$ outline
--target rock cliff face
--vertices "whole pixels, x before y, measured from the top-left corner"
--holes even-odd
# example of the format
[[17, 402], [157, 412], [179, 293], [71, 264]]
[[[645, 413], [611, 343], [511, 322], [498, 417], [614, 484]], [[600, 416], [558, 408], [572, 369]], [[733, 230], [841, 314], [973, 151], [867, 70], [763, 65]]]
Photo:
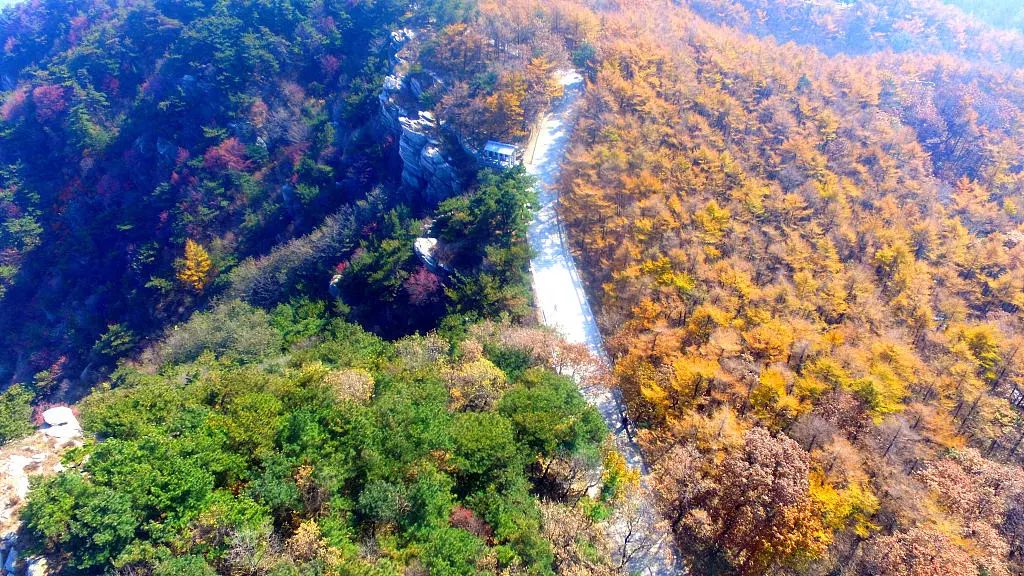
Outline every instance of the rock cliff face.
[[401, 133], [399, 143], [399, 154], [403, 162], [402, 183], [411, 189], [423, 191], [425, 198], [430, 202], [438, 202], [459, 192], [461, 185], [454, 169], [441, 152], [440, 141], [433, 136], [437, 130], [436, 122], [429, 112], [419, 112], [417, 120], [405, 117], [400, 118]]
[[413, 36], [410, 31], [397, 31], [392, 39], [396, 45], [396, 55], [393, 60], [392, 73], [386, 78], [380, 96], [380, 123], [385, 132], [398, 138], [400, 159], [402, 164], [401, 182], [404, 188], [413, 193], [421, 194], [423, 199], [430, 203], [436, 203], [461, 192], [462, 186], [458, 173], [443, 152], [437, 122], [431, 113], [418, 110], [419, 98], [423, 90], [423, 80], [408, 75], [409, 65], [402, 56], [402, 48]]

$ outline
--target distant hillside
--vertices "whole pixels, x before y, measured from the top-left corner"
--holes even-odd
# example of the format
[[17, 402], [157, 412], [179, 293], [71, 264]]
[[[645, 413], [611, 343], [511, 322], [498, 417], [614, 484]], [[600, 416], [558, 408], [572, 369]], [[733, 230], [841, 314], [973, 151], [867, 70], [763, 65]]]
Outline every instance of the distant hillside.
[[1006, 28], [1015, 28], [1019, 30], [1024, 30], [1024, 6], [1016, 0], [943, 0], [948, 4], [957, 6], [966, 12], [974, 15], [997, 27]]
[[952, 5], [935, 0], [860, 0], [854, 3], [835, 0], [692, 0], [687, 4], [709, 21], [721, 23], [735, 29], [763, 36], [771, 36], [782, 42], [789, 41], [812, 46], [829, 54], [861, 54], [885, 52], [932, 54], [944, 52], [989, 63], [1024, 64], [1024, 34], [1006, 27], [996, 28]]

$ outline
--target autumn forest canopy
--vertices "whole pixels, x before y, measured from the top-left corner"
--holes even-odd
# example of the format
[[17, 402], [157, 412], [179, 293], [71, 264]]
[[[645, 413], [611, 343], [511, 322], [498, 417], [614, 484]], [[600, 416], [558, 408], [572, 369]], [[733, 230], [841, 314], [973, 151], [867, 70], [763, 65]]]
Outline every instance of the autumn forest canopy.
[[600, 49], [564, 183], [563, 213], [596, 300], [620, 385], [644, 437], [664, 511], [693, 565], [715, 573], [1007, 574], [1020, 572], [1021, 440], [1021, 232], [1022, 73], [1019, 32], [993, 28], [939, 2], [697, 2], [669, 10], [655, 3], [605, 17]]
[[[26, 0], [0, 10], [0, 445], [25, 438], [45, 406], [74, 402], [89, 440], [64, 455], [63, 471], [36, 480], [22, 509], [19, 542], [61, 574], [173, 575], [626, 574], [642, 523], [667, 533], [693, 575], [1006, 576], [1024, 573], [1024, 10], [1006, 0], [345, 0]], [[530, 146], [537, 119], [563, 97], [555, 72], [577, 69], [585, 83], [559, 182], [558, 210], [611, 362], [606, 374], [584, 349], [539, 326], [531, 292], [527, 229], [538, 203], [525, 169], [488, 168], [477, 153], [488, 139]], [[642, 484], [609, 440], [608, 422], [586, 401], [588, 390], [615, 386], [651, 472]], [[657, 511], [645, 517], [630, 498], [649, 488]]]

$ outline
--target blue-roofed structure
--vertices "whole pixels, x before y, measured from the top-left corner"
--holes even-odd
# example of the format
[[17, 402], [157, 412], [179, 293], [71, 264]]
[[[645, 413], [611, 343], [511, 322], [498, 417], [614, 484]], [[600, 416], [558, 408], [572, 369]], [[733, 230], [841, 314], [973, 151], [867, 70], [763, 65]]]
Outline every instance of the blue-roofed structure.
[[523, 154], [521, 148], [515, 145], [496, 141], [488, 141], [485, 146], [483, 152], [483, 159], [487, 162], [503, 168], [511, 168], [521, 163]]

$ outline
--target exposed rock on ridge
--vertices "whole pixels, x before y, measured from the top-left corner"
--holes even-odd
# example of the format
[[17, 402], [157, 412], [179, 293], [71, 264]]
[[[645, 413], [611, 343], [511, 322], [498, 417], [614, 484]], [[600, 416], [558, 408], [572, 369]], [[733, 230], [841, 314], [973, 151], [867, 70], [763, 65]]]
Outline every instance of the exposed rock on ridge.
[[[423, 79], [408, 74], [409, 64], [402, 56], [403, 48], [414, 36], [410, 30], [400, 30], [393, 35], [397, 53], [392, 62], [392, 74], [385, 79], [379, 98], [381, 110], [380, 119], [383, 130], [398, 138], [398, 149], [402, 167], [401, 180], [403, 188], [411, 192], [422, 194], [422, 198], [429, 203], [436, 203], [461, 192], [462, 185], [457, 172], [443, 152], [438, 123], [430, 112], [417, 110], [419, 98], [423, 91]], [[438, 82], [427, 74], [427, 81]]]

